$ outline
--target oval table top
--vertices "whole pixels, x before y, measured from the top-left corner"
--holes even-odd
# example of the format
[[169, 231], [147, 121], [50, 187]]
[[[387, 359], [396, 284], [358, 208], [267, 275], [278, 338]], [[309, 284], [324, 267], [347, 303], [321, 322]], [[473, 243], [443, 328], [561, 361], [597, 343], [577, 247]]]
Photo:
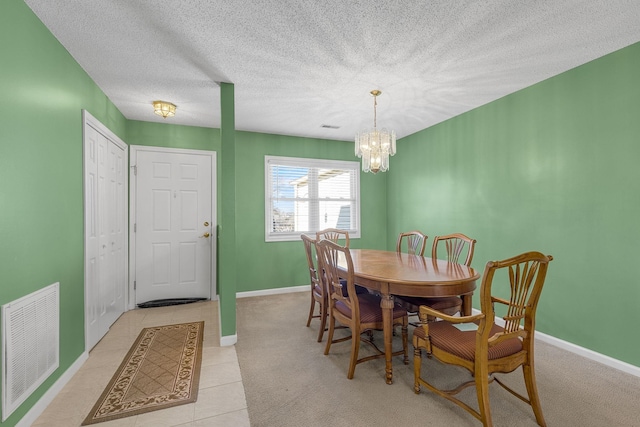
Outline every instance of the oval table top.
[[[430, 297], [460, 295], [475, 291], [475, 282], [480, 276], [476, 270], [467, 266], [442, 260], [391, 251], [387, 251], [367, 249], [350, 249], [354, 270], [354, 274], [357, 283], [383, 292], [397, 295]], [[346, 261], [340, 260], [339, 265], [346, 267]]]

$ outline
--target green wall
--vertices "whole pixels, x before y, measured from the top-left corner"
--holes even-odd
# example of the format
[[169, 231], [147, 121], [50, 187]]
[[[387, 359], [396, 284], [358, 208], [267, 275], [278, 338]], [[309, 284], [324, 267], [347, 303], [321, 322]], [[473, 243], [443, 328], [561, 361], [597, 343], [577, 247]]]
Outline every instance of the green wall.
[[164, 147], [186, 149], [213, 151], [220, 151], [221, 146], [219, 129], [177, 125], [161, 123], [136, 121], [131, 120], [126, 122], [126, 143], [134, 145]]
[[[250, 263], [251, 269], [239, 265], [237, 276], [237, 292], [304, 285], [309, 283], [308, 269], [300, 267], [306, 265], [302, 241], [282, 242], [265, 242], [264, 196], [264, 155], [343, 160], [355, 161], [352, 142], [348, 142], [243, 132], [236, 132], [237, 189], [236, 204], [236, 239], [239, 258]], [[384, 249], [386, 245], [386, 174], [371, 175], [361, 173], [361, 204], [362, 238], [350, 240], [353, 248], [363, 247]]]
[[227, 337], [236, 337], [236, 291], [238, 259], [236, 236], [237, 223], [236, 216], [237, 171], [236, 162], [235, 99], [235, 89], [233, 84], [227, 83], [221, 83], [220, 88], [221, 122], [221, 142], [225, 160], [222, 164], [219, 172], [224, 184], [218, 196], [220, 216], [218, 218], [218, 259], [217, 268], [219, 281], [218, 285], [219, 293], [219, 312], [221, 327], [221, 344], [228, 344], [236, 341], [232, 340], [227, 341]]
[[640, 325], [640, 289], [634, 266], [640, 249], [640, 169], [637, 165], [640, 158], [640, 83], [640, 44], [636, 44], [405, 138], [398, 145], [398, 153], [392, 160], [388, 178], [389, 206], [388, 242], [402, 230], [418, 228], [431, 237], [452, 232], [464, 233], [478, 240], [473, 266], [482, 271], [486, 261], [505, 258], [529, 250], [537, 250], [554, 256], [540, 302], [537, 323], [539, 331], [640, 367], [640, 347], [628, 340], [628, 329]]
[[[640, 291], [632, 272], [633, 258], [638, 251], [638, 169], [634, 167], [639, 154], [638, 141], [640, 46], [635, 45], [401, 140], [388, 174], [361, 174], [363, 238], [352, 240], [353, 247], [392, 248], [398, 231], [419, 228], [431, 236], [458, 230], [479, 239], [474, 266], [481, 269], [487, 260], [503, 258], [532, 248], [555, 255], [540, 305], [539, 330], [640, 367], [640, 355], [635, 344], [628, 344], [618, 325], [637, 326], [640, 315], [636, 307]], [[127, 143], [218, 151], [218, 217], [220, 221], [221, 166], [224, 156], [220, 130], [127, 120], [21, 0], [1, 0], [0, 9], [0, 92], [5, 98], [0, 107], [0, 306], [57, 281], [61, 284], [60, 367], [2, 426], [14, 426], [84, 351], [83, 197], [82, 184], [82, 108], [88, 111]], [[238, 259], [234, 285], [239, 292], [308, 284], [301, 242], [264, 243], [264, 155], [354, 160], [352, 143], [245, 132], [235, 132], [235, 255]]]
[[2, 425], [14, 425], [84, 350], [83, 200], [82, 109], [86, 109], [121, 138], [125, 136], [125, 119], [83, 70], [21, 0], [2, 0], [0, 4], [0, 91], [4, 99], [0, 106], [0, 306], [56, 282], [60, 282], [60, 368]]

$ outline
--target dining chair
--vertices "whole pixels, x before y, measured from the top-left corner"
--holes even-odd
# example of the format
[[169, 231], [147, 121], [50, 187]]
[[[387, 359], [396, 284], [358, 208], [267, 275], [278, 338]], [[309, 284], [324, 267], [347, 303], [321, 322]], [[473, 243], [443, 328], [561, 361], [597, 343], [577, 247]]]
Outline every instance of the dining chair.
[[[312, 318], [320, 318], [320, 324], [317, 341], [321, 343], [325, 329], [328, 311], [328, 301], [326, 289], [318, 273], [318, 270], [316, 265], [317, 261], [316, 250], [316, 240], [302, 233], [301, 238], [304, 245], [308, 266], [310, 276], [311, 296], [311, 302], [308, 319], [306, 326], [309, 328]], [[319, 306], [319, 315], [314, 315], [316, 304]]]
[[[443, 251], [443, 247], [446, 255], [446, 259], [450, 262], [462, 264], [470, 266], [473, 258], [476, 240], [460, 233], [451, 234], [435, 237], [432, 247], [432, 258], [440, 258], [439, 256]], [[464, 260], [461, 262], [461, 258]]]
[[[432, 246], [431, 258], [436, 259], [446, 256], [447, 261], [468, 266], [470, 266], [473, 258], [476, 240], [460, 233], [451, 234], [435, 237]], [[411, 314], [416, 315], [421, 305], [425, 305], [449, 315], [453, 315], [461, 311], [462, 307], [462, 298], [459, 296], [431, 298], [433, 297], [396, 297], [396, 301]], [[427, 320], [433, 320], [431, 317]]]
[[424, 256], [424, 253], [426, 244], [427, 236], [420, 231], [414, 230], [415, 231], [404, 232], [400, 233], [397, 240], [396, 245], [396, 252], [403, 252], [403, 248], [406, 247], [406, 252], [410, 254], [415, 255]]
[[344, 242], [343, 246], [349, 248], [349, 235], [348, 231], [334, 228], [328, 228], [323, 230], [316, 232], [316, 240], [319, 241], [323, 239], [326, 239], [338, 244], [342, 241]]
[[[316, 232], [316, 241], [318, 242], [323, 239], [329, 240], [335, 243], [340, 244], [341, 242], [345, 243], [341, 246], [348, 248], [350, 240], [348, 231], [340, 229], [332, 228], [329, 228]], [[355, 285], [356, 292], [360, 294], [369, 293], [369, 290], [363, 286]], [[343, 292], [347, 292], [346, 285], [343, 289]]]
[[[537, 390], [534, 368], [534, 341], [536, 309], [545, 280], [549, 262], [554, 258], [538, 252], [527, 252], [502, 261], [491, 261], [486, 264], [480, 291], [481, 312], [477, 315], [457, 317], [448, 315], [426, 306], [420, 306], [420, 319], [432, 316], [443, 320], [434, 322], [423, 322], [413, 333], [414, 359], [414, 391], [418, 395], [422, 386], [460, 406], [482, 422], [484, 426], [492, 426], [489, 397], [489, 384], [494, 381], [532, 407], [537, 423], [541, 426], [546, 426]], [[441, 390], [422, 377], [422, 351], [429, 357], [434, 357], [445, 364], [461, 366], [471, 373], [473, 379], [449, 390]], [[493, 374], [500, 373], [509, 373], [522, 366], [527, 397], [523, 396], [509, 387]], [[467, 387], [475, 385], [479, 411], [454, 396]], [[501, 318], [497, 323], [495, 318]]]
[[[317, 248], [319, 267], [325, 271], [325, 278], [329, 291], [329, 326], [327, 342], [324, 353], [328, 355], [332, 344], [352, 339], [351, 352], [347, 378], [352, 379], [354, 375], [356, 365], [369, 360], [385, 357], [385, 353], [368, 337], [361, 339], [361, 334], [371, 331], [383, 329], [383, 321], [382, 310], [380, 305], [381, 297], [370, 293], [360, 294], [355, 292], [353, 261], [349, 249], [325, 239], [320, 241], [316, 244]], [[407, 342], [408, 320], [406, 311], [399, 307], [394, 307], [392, 317], [394, 325], [401, 325], [403, 349], [392, 353], [394, 356], [403, 355], [405, 364], [408, 364]], [[336, 322], [350, 329], [351, 335], [334, 339], [334, 331], [336, 327]], [[361, 342], [369, 344], [373, 349], [375, 354], [360, 358], [358, 356]], [[346, 273], [341, 271], [338, 267], [339, 259], [344, 259], [346, 266]], [[342, 292], [345, 285], [349, 292]]]

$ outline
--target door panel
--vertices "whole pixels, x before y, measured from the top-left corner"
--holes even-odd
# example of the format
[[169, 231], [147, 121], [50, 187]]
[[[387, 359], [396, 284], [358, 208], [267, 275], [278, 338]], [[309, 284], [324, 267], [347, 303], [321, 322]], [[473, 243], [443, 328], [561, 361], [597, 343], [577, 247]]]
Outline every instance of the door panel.
[[213, 158], [211, 154], [192, 154], [183, 149], [178, 152], [137, 150], [136, 161], [136, 188], [135, 195], [136, 219], [135, 245], [136, 249], [135, 260], [136, 304], [159, 299], [184, 298], [211, 298], [212, 280], [212, 231], [213, 227], [212, 202], [212, 178]]
[[85, 231], [85, 285], [86, 349], [90, 350], [106, 333], [110, 327], [124, 311], [126, 306], [127, 246], [126, 234], [127, 228], [126, 214], [127, 210], [127, 187], [126, 166], [128, 162], [126, 145], [85, 111], [84, 140]]

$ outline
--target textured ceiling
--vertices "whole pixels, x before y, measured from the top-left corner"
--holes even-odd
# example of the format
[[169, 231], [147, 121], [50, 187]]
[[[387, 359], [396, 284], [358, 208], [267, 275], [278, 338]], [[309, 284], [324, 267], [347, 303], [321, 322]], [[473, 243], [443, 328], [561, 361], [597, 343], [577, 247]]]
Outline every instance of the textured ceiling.
[[220, 127], [219, 82], [231, 82], [235, 86], [236, 129], [241, 130], [342, 140], [351, 140], [356, 132], [373, 126], [373, 101], [369, 91], [379, 88], [383, 93], [378, 99], [378, 126], [396, 130], [398, 137], [403, 137], [626, 46], [640, 41], [640, 0], [384, 0], [214, 0], [153, 1], [149, 0], [24, 0], [127, 119], [157, 122], [166, 120], [152, 113], [151, 101], [161, 99], [177, 104], [177, 114], [166, 123], [212, 127]]

